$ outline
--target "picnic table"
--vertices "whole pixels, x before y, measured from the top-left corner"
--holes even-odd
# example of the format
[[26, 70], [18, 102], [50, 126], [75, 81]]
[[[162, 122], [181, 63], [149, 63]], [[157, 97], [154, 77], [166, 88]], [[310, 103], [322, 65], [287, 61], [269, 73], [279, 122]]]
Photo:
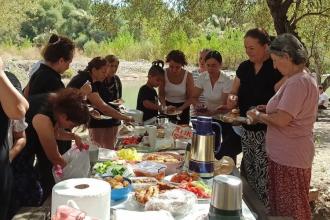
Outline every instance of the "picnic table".
[[[20, 210], [15, 216], [12, 220], [26, 220], [30, 219], [37, 220], [46, 220], [50, 219], [51, 203], [51, 197], [49, 197], [41, 207], [25, 207]], [[207, 216], [209, 209], [209, 205], [210, 207], [209, 201], [199, 201], [194, 207], [194, 208], [190, 213], [183, 217], [175, 218], [178, 220], [191, 220], [201, 216]], [[118, 209], [123, 209], [133, 211], [144, 211], [141, 207], [139, 208], [130, 204], [130, 197], [127, 200], [119, 202], [111, 202], [111, 212], [112, 216], [111, 219], [114, 219], [113, 216]], [[242, 204], [242, 212], [245, 220], [256, 220], [256, 219], [243, 199]], [[204, 219], [203, 217], [198, 219]]]
[[[286, 220], [286, 218], [278, 218], [267, 216], [265, 207], [257, 197], [255, 193], [247, 183], [244, 177], [241, 177], [238, 169], [235, 166], [231, 174], [241, 178], [243, 186], [243, 194], [242, 209], [244, 217], [247, 220], [261, 219], [262, 220]], [[51, 203], [51, 198], [49, 197], [44, 203], [41, 207], [24, 207], [15, 215], [14, 220], [25, 220], [29, 219], [38, 220], [46, 220], [50, 219]], [[195, 206], [191, 213], [184, 217], [176, 219], [183, 220], [194, 219], [194, 217], [202, 215], [207, 215], [209, 208], [209, 202], [199, 201]], [[122, 209], [139, 211], [143, 211], [143, 209], [135, 208], [129, 207], [128, 200], [124, 202], [118, 203], [111, 202], [111, 213], [115, 213], [117, 209]]]

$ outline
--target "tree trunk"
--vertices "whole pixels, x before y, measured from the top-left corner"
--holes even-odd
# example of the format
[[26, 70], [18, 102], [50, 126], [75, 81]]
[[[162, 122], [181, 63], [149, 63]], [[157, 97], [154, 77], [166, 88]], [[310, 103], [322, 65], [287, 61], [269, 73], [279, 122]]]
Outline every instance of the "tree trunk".
[[275, 29], [278, 35], [285, 33], [290, 33], [297, 37], [302, 43], [303, 44], [300, 37], [296, 31], [296, 26], [294, 22], [290, 23], [290, 22], [287, 16], [288, 11], [293, 2], [293, 0], [284, 0], [286, 1], [280, 0], [267, 0], [267, 4], [270, 10], [273, 20]]

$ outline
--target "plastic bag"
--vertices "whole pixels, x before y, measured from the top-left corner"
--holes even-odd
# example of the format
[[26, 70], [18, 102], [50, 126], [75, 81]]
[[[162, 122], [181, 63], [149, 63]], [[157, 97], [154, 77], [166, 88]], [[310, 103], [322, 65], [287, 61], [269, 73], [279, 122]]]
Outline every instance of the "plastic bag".
[[164, 210], [168, 211], [174, 216], [186, 215], [188, 213], [192, 210], [194, 206], [197, 202], [197, 197], [191, 192], [185, 190], [177, 189], [172, 189], [158, 195], [160, 196], [156, 197], [152, 197], [145, 205], [145, 210], [147, 211], [151, 211]]
[[88, 150], [84, 150], [80, 151], [77, 147], [69, 149], [65, 154], [61, 155], [67, 163], [67, 164], [63, 169], [59, 166], [54, 166], [53, 169], [53, 176], [56, 183], [67, 179], [88, 177], [88, 175], [90, 171], [90, 165], [89, 152]]
[[175, 139], [191, 139], [192, 137], [192, 128], [188, 126], [182, 126], [171, 123], [167, 123], [165, 127], [165, 137], [171, 137]]
[[51, 220], [98, 220], [100, 219], [89, 217], [91, 216], [87, 216], [85, 212], [81, 211], [80, 210], [76, 203], [72, 200], [68, 200], [67, 205], [62, 205], [58, 207], [57, 206], [56, 212], [54, 216], [52, 216]]

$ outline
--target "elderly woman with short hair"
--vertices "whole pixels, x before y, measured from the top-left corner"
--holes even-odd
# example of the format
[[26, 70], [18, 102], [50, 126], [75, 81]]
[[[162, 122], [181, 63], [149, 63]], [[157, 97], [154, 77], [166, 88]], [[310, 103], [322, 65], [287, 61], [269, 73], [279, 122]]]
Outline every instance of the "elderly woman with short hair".
[[268, 173], [268, 187], [270, 211], [272, 215], [292, 217], [297, 220], [304, 220], [311, 219], [311, 212], [308, 199], [311, 174], [311, 168], [314, 154], [313, 131], [313, 125], [316, 118], [318, 98], [318, 88], [316, 82], [312, 77], [305, 69], [305, 65], [307, 61], [307, 53], [304, 47], [297, 38], [290, 34], [284, 34], [277, 37], [270, 45], [270, 52], [274, 65], [287, 79], [275, 95], [269, 101], [264, 112], [256, 110], [251, 110], [246, 114], [253, 119], [253, 121], [263, 123], [267, 125], [266, 141], [266, 150], [269, 162]]

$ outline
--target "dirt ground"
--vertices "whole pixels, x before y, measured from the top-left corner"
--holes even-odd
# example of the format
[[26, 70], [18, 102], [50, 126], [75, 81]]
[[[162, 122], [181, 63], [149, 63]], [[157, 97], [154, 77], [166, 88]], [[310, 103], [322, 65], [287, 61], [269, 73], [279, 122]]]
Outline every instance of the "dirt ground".
[[[318, 199], [315, 201], [310, 203], [313, 215], [313, 220], [330, 220], [330, 110], [326, 110], [319, 114], [318, 121], [314, 124], [315, 148], [315, 153], [312, 170], [311, 188], [316, 189], [319, 191]], [[242, 155], [243, 154], [239, 154], [237, 160], [239, 165]]]
[[316, 140], [315, 149], [315, 155], [313, 163], [312, 172], [311, 186], [319, 190], [319, 195], [318, 200], [311, 205], [313, 206], [314, 220], [321, 220], [330, 219], [330, 122], [330, 110], [326, 110], [319, 114], [318, 120], [315, 124], [315, 129], [314, 127], [315, 135], [315, 142]]

